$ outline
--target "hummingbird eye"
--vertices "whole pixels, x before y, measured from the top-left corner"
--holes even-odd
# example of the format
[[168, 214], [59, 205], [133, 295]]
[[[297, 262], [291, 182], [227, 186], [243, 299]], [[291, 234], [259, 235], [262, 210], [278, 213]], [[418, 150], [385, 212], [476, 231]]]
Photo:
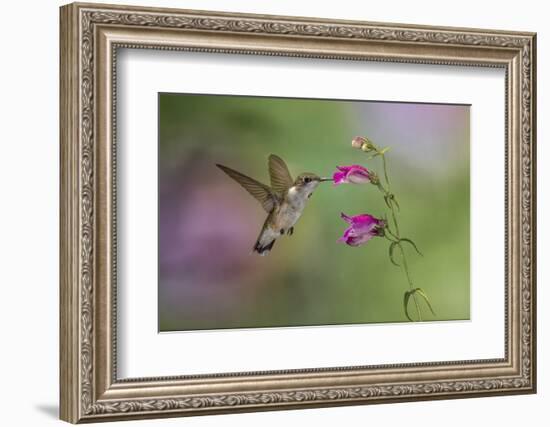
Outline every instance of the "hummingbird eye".
[[307, 183], [311, 182], [311, 178], [309, 177], [305, 177], [304, 180], [305, 183]]

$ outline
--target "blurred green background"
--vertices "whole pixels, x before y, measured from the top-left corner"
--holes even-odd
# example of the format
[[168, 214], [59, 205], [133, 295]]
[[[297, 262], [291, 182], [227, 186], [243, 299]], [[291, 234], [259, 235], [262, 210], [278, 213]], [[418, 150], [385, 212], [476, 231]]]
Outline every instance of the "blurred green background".
[[320, 185], [309, 202], [292, 236], [279, 238], [269, 256], [262, 257], [250, 253], [266, 215], [258, 202], [236, 183], [214, 166], [221, 163], [268, 184], [267, 157], [274, 152], [286, 161], [293, 176], [306, 171], [331, 177], [336, 165], [361, 164], [381, 174], [380, 159], [367, 160], [369, 155], [351, 147], [351, 139], [357, 135], [367, 136], [377, 145], [391, 148], [387, 155], [391, 185], [401, 207], [399, 218], [401, 234], [415, 241], [424, 256], [418, 256], [412, 249], [407, 252], [413, 282], [427, 293], [436, 313], [434, 317], [422, 303], [424, 320], [470, 319], [470, 253], [469, 106], [453, 105], [175, 94], [161, 93], [159, 99], [159, 331], [206, 329], [395, 322], [407, 321], [403, 309], [403, 294], [409, 288], [403, 272], [388, 260], [388, 241], [376, 237], [362, 247], [350, 247], [337, 241], [347, 226], [340, 218], [341, 211], [351, 216], [367, 212], [381, 218], [386, 211], [382, 197], [374, 185], [349, 185], [335, 187], [329, 182]]

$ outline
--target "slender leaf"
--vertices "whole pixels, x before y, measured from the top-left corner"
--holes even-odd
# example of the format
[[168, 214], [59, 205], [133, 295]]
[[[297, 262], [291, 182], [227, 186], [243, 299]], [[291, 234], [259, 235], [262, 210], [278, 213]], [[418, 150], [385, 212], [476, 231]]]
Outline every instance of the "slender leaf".
[[391, 195], [394, 196], [389, 199], [395, 204], [395, 207], [396, 205], [398, 211], [400, 211], [400, 207], [396, 199], [395, 200], [395, 196]]
[[425, 293], [421, 288], [416, 288], [415, 291], [418, 294], [424, 299], [430, 310], [434, 316], [436, 316], [435, 312], [432, 307], [428, 297]]
[[388, 194], [384, 195], [384, 200], [385, 202], [388, 207], [389, 208], [391, 209], [392, 207], [389, 201], [388, 195], [386, 195]]
[[399, 239], [396, 235], [392, 230], [390, 224], [387, 219], [388, 218], [383, 219], [386, 221], [386, 229], [391, 236], [395, 239]]
[[394, 265], [398, 267], [400, 266], [395, 260], [393, 256], [395, 247], [398, 243], [399, 242], [392, 242], [389, 247], [389, 256], [390, 260]]
[[400, 238], [400, 241], [406, 242], [412, 245], [416, 251], [419, 255], [423, 256], [423, 255], [418, 249], [414, 242], [410, 239], [406, 238]]
[[404, 311], [406, 316], [409, 321], [414, 321], [410, 316], [408, 312], [408, 306], [409, 300], [414, 291], [410, 290], [410, 291], [405, 292], [404, 297]]

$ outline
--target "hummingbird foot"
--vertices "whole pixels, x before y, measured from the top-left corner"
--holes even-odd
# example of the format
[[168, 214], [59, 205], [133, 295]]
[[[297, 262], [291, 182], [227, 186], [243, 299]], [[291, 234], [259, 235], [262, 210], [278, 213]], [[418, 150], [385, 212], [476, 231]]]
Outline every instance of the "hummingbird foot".
[[287, 231], [287, 235], [293, 235], [294, 231], [294, 227], [290, 227]]

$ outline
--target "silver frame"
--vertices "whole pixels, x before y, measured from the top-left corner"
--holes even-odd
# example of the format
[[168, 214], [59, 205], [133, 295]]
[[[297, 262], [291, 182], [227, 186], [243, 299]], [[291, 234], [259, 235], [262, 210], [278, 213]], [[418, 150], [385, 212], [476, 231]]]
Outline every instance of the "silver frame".
[[[535, 106], [536, 35], [532, 33], [330, 20], [75, 3], [61, 8], [61, 80], [60, 88], [61, 184], [60, 347], [61, 419], [74, 423], [81, 422], [296, 408], [527, 393], [536, 391], [535, 278], [536, 259]], [[118, 48], [182, 50], [233, 54], [268, 55], [350, 60], [500, 67], [506, 70], [506, 87], [502, 89], [506, 102], [506, 174], [505, 285], [505, 355], [503, 359], [261, 372], [121, 380], [117, 378], [116, 355], [116, 62]]]

